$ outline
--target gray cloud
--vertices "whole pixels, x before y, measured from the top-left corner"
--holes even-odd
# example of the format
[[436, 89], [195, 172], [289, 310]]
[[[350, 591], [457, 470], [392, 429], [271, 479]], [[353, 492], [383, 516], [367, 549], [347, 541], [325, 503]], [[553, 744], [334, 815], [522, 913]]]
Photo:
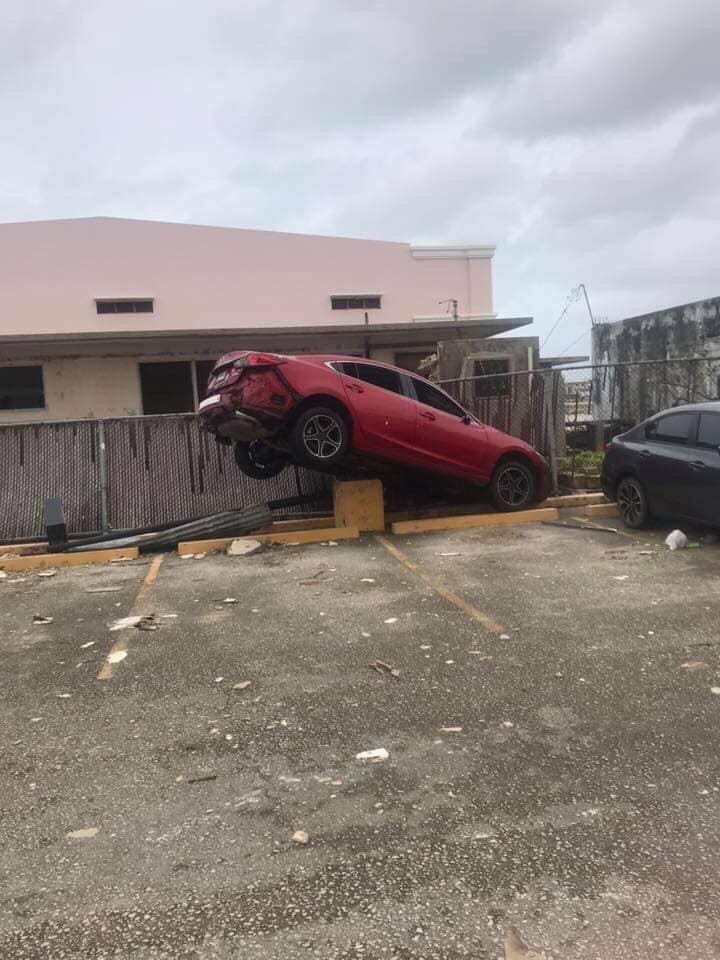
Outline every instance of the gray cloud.
[[[212, 0], [200, 5], [174, 1], [48, 0], [0, 12], [0, 120], [5, 135], [0, 160], [5, 219], [113, 215], [430, 242], [496, 241], [496, 307], [502, 314], [534, 314], [540, 332], [550, 328], [570, 287], [585, 281], [597, 313], [614, 318], [717, 293], [720, 183], [716, 160], [720, 143], [720, 22], [713, 0], [629, 0], [590, 5], [583, 0], [364, 0]], [[581, 335], [588, 322], [580, 306], [573, 307], [547, 347], [555, 353]]]

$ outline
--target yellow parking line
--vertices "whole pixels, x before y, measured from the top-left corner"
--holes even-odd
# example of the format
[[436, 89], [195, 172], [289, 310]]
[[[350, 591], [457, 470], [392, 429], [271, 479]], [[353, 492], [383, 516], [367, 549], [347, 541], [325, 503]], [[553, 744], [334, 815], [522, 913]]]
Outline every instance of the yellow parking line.
[[[128, 615], [135, 616], [142, 614], [142, 604], [146, 595], [156, 581], [164, 555], [157, 555], [151, 562], [145, 577], [138, 590]], [[117, 663], [110, 662], [110, 657], [114, 654], [127, 651], [129, 641], [127, 632], [122, 632], [111, 648], [97, 676], [98, 680], [111, 680]]]
[[444, 599], [458, 608], [470, 619], [480, 624], [489, 631], [499, 635], [505, 633], [506, 629], [490, 617], [453, 592], [447, 589], [433, 577], [423, 571], [396, 546], [383, 536], [377, 535], [376, 539], [385, 549], [417, 577]]

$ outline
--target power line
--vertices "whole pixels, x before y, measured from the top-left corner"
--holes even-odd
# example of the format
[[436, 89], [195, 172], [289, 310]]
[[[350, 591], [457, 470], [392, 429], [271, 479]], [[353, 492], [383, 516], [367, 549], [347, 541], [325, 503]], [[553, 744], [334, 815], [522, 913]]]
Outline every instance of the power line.
[[562, 319], [568, 311], [570, 305], [578, 300], [580, 296], [580, 287], [572, 288], [570, 292], [567, 296], [565, 303], [557, 319], [549, 332], [541, 344], [540, 349], [544, 348], [544, 347]]
[[587, 329], [575, 340], [562, 351], [558, 356], [562, 356], [579, 342], [589, 333], [592, 331], [592, 327]]

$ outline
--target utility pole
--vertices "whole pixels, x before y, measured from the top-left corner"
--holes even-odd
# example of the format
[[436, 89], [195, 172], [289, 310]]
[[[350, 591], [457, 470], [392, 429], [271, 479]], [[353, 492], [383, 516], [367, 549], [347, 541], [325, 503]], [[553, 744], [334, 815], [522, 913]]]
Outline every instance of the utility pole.
[[591, 325], [594, 327], [596, 323], [591, 307], [585, 285], [584, 283], [580, 283], [577, 289], [582, 291], [591, 321]]

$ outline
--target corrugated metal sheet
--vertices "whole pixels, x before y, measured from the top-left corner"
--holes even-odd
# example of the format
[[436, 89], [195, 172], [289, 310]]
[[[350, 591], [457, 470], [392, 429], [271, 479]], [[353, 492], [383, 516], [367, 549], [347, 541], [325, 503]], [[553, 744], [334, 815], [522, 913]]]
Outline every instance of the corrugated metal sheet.
[[[192, 414], [172, 416], [103, 420], [106, 450], [108, 516], [111, 529], [126, 529], [189, 519], [254, 503], [328, 490], [328, 478], [312, 472], [290, 467], [271, 480], [257, 481], [243, 475], [235, 465], [232, 448], [215, 443], [212, 437], [200, 431]], [[48, 495], [62, 498], [69, 530], [81, 534], [101, 530], [101, 502], [98, 433], [99, 420], [0, 426], [0, 539], [20, 539], [42, 533], [42, 500]]]

